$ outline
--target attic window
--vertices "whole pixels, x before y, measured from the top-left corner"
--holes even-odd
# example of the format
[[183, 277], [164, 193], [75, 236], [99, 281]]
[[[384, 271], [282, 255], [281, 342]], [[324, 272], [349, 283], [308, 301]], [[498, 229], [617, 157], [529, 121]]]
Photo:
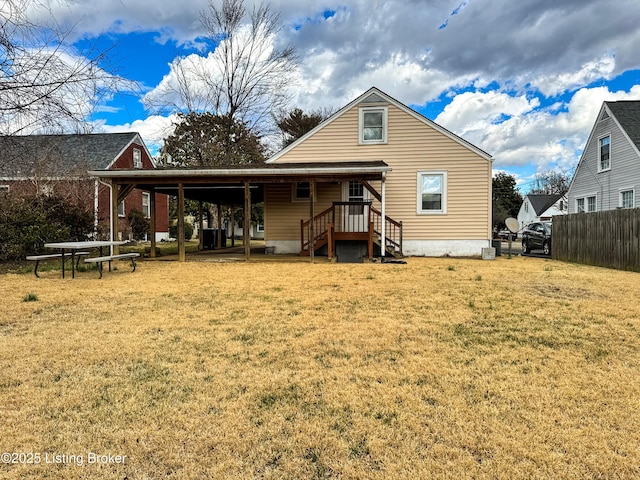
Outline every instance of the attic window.
[[387, 107], [364, 107], [360, 109], [359, 128], [359, 144], [383, 144], [387, 143]]
[[138, 149], [133, 149], [133, 164], [134, 168], [138, 169], [142, 169], [141, 151]]
[[611, 158], [610, 143], [611, 138], [609, 134], [607, 136], [600, 138], [598, 143], [599, 149], [598, 155], [599, 153], [598, 171], [600, 172], [610, 170], [611, 167], [610, 162]]

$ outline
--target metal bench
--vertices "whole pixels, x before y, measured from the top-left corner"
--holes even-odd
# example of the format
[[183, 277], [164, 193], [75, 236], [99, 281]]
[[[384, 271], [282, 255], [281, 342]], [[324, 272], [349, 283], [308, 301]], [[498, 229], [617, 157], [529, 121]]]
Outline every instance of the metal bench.
[[[53, 254], [31, 255], [26, 257], [26, 260], [36, 262], [34, 269], [34, 275], [39, 279], [38, 270], [39, 262], [42, 260], [57, 258], [57, 259], [61, 259], [63, 255], [62, 253], [57, 253]], [[68, 258], [78, 257], [76, 261], [76, 269], [80, 259], [80, 256], [84, 256], [89, 255], [89, 252], [81, 251], [83, 252], [65, 252], [64, 255], [65, 259]]]
[[103, 262], [108, 262], [109, 266], [109, 271], [111, 271], [111, 263], [113, 260], [126, 259], [130, 259], [132, 267], [132, 272], [135, 272], [136, 266], [135, 258], [140, 256], [140, 253], [131, 252], [133, 253], [128, 253], [113, 255], [86, 258], [84, 263], [96, 263], [98, 266], [98, 270], [100, 275], [99, 278], [102, 278], [103, 268]]

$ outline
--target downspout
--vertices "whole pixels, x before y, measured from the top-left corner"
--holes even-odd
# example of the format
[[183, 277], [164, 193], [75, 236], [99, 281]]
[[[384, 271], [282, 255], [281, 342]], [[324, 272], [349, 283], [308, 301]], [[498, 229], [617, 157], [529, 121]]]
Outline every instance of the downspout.
[[100, 180], [96, 179], [94, 182], [94, 229], [93, 236], [94, 240], [97, 240], [98, 227], [99, 205], [99, 184]]

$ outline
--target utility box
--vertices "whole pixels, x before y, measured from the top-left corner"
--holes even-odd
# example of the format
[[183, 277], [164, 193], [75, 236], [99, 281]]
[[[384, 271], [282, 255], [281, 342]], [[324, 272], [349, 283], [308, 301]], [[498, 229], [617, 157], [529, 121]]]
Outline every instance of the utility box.
[[496, 249], [492, 247], [486, 247], [482, 248], [482, 259], [485, 260], [495, 260], [496, 254]]

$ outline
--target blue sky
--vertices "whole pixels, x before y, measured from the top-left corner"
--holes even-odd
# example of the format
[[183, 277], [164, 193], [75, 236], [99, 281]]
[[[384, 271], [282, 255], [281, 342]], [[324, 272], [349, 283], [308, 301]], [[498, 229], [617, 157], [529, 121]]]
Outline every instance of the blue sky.
[[[342, 107], [373, 85], [476, 145], [494, 156], [494, 170], [515, 175], [525, 194], [536, 172], [555, 170], [572, 173], [603, 100], [640, 99], [640, 3], [636, 0], [450, 0], [414, 0], [396, 1], [366, 0], [320, 1], [274, 0], [269, 6], [280, 14], [284, 28], [275, 43], [293, 43], [303, 61], [298, 72], [292, 73], [292, 106], [308, 110]], [[96, 41], [100, 48], [109, 48], [109, 64], [104, 67], [140, 84], [137, 93], [115, 95], [101, 102], [93, 118], [96, 131], [138, 130], [153, 152], [171, 129], [173, 116], [144, 108], [143, 98], [150, 98], [174, 80], [175, 66], [187, 60], [207, 67], [207, 53], [216, 46], [207, 41], [198, 15], [208, 6], [208, 0], [181, 2], [165, 0], [77, 0], [52, 4], [50, 12], [60, 24], [74, 25], [70, 41], [79, 53]]]

